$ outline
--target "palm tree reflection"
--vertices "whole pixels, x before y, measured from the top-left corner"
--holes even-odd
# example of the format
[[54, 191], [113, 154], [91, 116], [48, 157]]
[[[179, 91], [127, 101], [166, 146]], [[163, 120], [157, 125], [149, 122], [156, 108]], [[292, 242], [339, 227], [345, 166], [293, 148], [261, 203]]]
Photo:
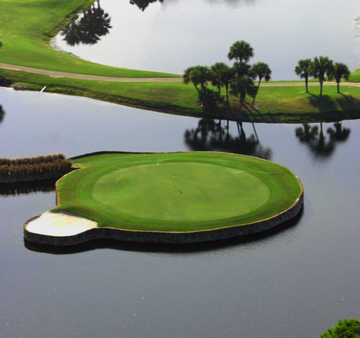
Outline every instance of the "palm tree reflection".
[[329, 158], [334, 152], [336, 148], [336, 144], [340, 142], [345, 142], [348, 138], [350, 134], [351, 130], [343, 127], [341, 122], [337, 122], [333, 124], [333, 127], [329, 127], [326, 131], [325, 135], [324, 130], [323, 123], [321, 121], [320, 127], [307, 124], [303, 124], [302, 127], [295, 128], [295, 133], [297, 138], [303, 143], [307, 145], [309, 149], [316, 158]]
[[251, 155], [270, 160], [272, 155], [272, 150], [269, 148], [262, 145], [258, 137], [254, 123], [253, 126], [253, 133], [248, 137], [241, 122], [236, 122], [237, 135], [234, 136], [230, 131], [230, 124], [227, 120], [224, 126], [224, 121], [219, 120], [218, 122], [212, 119], [204, 119], [199, 120], [198, 125], [196, 129], [189, 129], [185, 131], [184, 138], [186, 145], [192, 150], [203, 151], [207, 150], [214, 151], [222, 151], [241, 154]]
[[81, 43], [86, 44], [95, 44], [99, 41], [101, 37], [109, 33], [111, 26], [111, 19], [108, 13], [104, 12], [104, 11], [100, 6], [99, 0], [98, 0], [91, 5], [89, 9], [85, 10], [80, 16], [76, 16], [70, 23], [67, 27], [65, 27], [61, 33], [67, 43], [72, 46], [77, 45]]
[[0, 104], [0, 123], [3, 122], [5, 116], [5, 112], [2, 106]]

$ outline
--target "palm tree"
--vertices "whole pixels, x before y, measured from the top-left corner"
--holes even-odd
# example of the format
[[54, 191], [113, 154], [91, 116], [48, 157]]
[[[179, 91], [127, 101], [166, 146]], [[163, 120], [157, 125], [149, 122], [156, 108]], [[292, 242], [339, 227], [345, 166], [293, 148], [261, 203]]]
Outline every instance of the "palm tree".
[[253, 58], [254, 54], [254, 53], [253, 49], [250, 44], [245, 41], [241, 40], [243, 41], [236, 41], [230, 48], [228, 55], [229, 60], [233, 60], [234, 59], [239, 62], [241, 63], [245, 63], [249, 61], [252, 56]]
[[226, 97], [226, 102], [228, 105], [229, 101], [229, 86], [234, 73], [233, 69], [224, 63], [220, 62], [218, 62], [211, 67], [212, 75], [212, 84], [218, 87], [218, 91], [220, 95], [221, 87], [223, 86], [225, 87]]
[[334, 67], [333, 68], [333, 75], [336, 81], [337, 85], [337, 93], [340, 93], [340, 83], [342, 78], [348, 80], [350, 75], [350, 71], [348, 67], [345, 64], [341, 63], [335, 63]]
[[250, 71], [251, 75], [256, 79], [257, 78], [258, 79], [258, 83], [256, 91], [254, 96], [253, 97], [253, 105], [255, 102], [255, 100], [262, 81], [263, 79], [266, 81], [270, 81], [272, 72], [270, 68], [266, 63], [262, 62], [259, 62], [252, 66], [252, 67]]
[[311, 77], [312, 64], [312, 60], [310, 59], [302, 59], [304, 60], [299, 60], [297, 65], [295, 68], [295, 73], [301, 78], [305, 79], [306, 94], [307, 93], [309, 93], [308, 86], [308, 82], [310, 75]]
[[240, 104], [244, 104], [246, 97], [246, 95], [250, 95], [253, 97], [256, 88], [253, 81], [251, 77], [247, 76], [243, 76], [241, 77], [237, 77], [232, 80], [231, 84], [231, 88], [232, 92], [235, 96], [239, 96]]
[[319, 56], [321, 57], [315, 57], [312, 64], [311, 69], [311, 75], [318, 79], [320, 84], [320, 97], [322, 97], [323, 89], [323, 83], [326, 77], [331, 78], [331, 77], [333, 73], [333, 61], [331, 60], [327, 57]]
[[[207, 82], [211, 81], [212, 78], [210, 69], [208, 67], [204, 66], [194, 66], [186, 69], [183, 76], [183, 80], [185, 84], [192, 82], [195, 88], [198, 92], [199, 94], [200, 90], [204, 91]], [[200, 88], [198, 87], [200, 84]]]

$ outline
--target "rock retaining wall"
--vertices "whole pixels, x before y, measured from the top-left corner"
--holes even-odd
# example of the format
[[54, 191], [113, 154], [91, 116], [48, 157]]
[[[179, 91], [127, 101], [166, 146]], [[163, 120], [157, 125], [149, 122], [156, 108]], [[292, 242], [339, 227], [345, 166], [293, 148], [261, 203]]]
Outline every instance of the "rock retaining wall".
[[300, 213], [303, 207], [304, 199], [304, 195], [303, 192], [297, 200], [289, 209], [282, 213], [271, 218], [251, 224], [214, 230], [183, 233], [161, 232], [150, 232], [122, 230], [114, 228], [97, 228], [80, 233], [74, 236], [60, 237], [49, 236], [33, 233], [28, 231], [26, 225], [34, 219], [29, 220], [24, 227], [24, 238], [26, 241], [38, 244], [56, 246], [71, 246], [97, 239], [115, 239], [124, 242], [151, 243], [156, 244], [185, 244], [225, 240], [238, 237], [245, 237], [250, 235], [254, 235], [274, 229], [280, 225], [293, 219]]

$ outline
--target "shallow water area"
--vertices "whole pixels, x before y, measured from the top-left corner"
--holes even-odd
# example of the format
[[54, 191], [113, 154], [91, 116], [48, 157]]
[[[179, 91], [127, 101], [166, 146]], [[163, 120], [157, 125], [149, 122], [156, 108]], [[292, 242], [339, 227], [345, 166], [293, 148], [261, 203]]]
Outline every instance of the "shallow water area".
[[96, 44], [82, 44], [70, 46], [63, 40], [63, 35], [58, 35], [55, 41], [58, 47], [88, 60], [114, 66], [137, 69], [152, 70], [182, 74], [187, 67], [200, 64], [211, 65], [219, 61], [227, 62], [227, 55], [230, 45], [237, 40], [246, 40], [254, 47], [255, 55], [254, 62], [261, 61], [268, 63], [273, 70], [273, 80], [289, 80], [297, 78], [293, 70], [299, 59], [322, 55], [329, 56], [337, 62], [345, 62], [353, 70], [360, 67], [360, 44], [357, 18], [360, 14], [357, 0], [334, 0], [330, 2], [325, 0], [279, 0], [275, 2], [271, 0], [199, 0], [195, 2], [190, 0], [169, 0], [151, 2], [143, 11], [141, 5], [147, 1], [136, 1], [131, 5], [129, 1], [101, 0], [100, 7], [111, 17], [111, 27], [109, 33], [102, 36]]
[[241, 139], [234, 123], [230, 124], [231, 141], [221, 142], [216, 128], [208, 132], [207, 138], [200, 137], [205, 123], [193, 118], [162, 114], [79, 98], [32, 92], [17, 92], [0, 87], [0, 102], [5, 112], [0, 127], [0, 157], [32, 156], [60, 151], [69, 156], [103, 150], [153, 151], [171, 151], [203, 149], [236, 150], [261, 156], [288, 167], [302, 179], [305, 191], [305, 211], [297, 225], [270, 236], [253, 241], [191, 251], [162, 252], [144, 247], [105, 245], [66, 254], [39, 252], [23, 243], [23, 224], [30, 218], [55, 206], [55, 192], [35, 192], [7, 195], [2, 189], [0, 199], [2, 233], [0, 240], [0, 285], [2, 297], [0, 309], [0, 335], [6, 337], [111, 337], [115, 335], [123, 337], [234, 337], [275, 338], [292, 336], [296, 338], [315, 337], [342, 318], [360, 318], [360, 296], [358, 289], [360, 278], [358, 259], [359, 238], [358, 207], [360, 203], [358, 174], [360, 169], [358, 150], [360, 142], [360, 121], [344, 121], [341, 126], [322, 124], [324, 140], [320, 139], [321, 124], [311, 124], [313, 137], [308, 141], [306, 128], [296, 125], [255, 124], [244, 123]]

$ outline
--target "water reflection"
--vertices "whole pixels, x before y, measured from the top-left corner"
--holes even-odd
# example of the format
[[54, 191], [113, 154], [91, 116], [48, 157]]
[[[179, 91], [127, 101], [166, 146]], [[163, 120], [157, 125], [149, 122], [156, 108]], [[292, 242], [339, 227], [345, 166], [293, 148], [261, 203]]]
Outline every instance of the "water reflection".
[[50, 192], [55, 191], [55, 184], [56, 180], [44, 180], [40, 181], [29, 182], [11, 183], [0, 183], [0, 196], [14, 196], [24, 194], [30, 194], [36, 192]]
[[163, 0], [130, 0], [130, 4], [135, 5], [141, 10], [143, 11], [147, 8], [150, 3], [153, 3], [159, 1], [161, 3], [163, 3]]
[[268, 147], [264, 147], [261, 143], [254, 123], [252, 123], [253, 132], [248, 136], [247, 136], [242, 122], [236, 122], [236, 124], [238, 135], [232, 135], [230, 131], [229, 121], [216, 121], [212, 119], [200, 119], [196, 129], [187, 129], [184, 134], [184, 139], [187, 146], [192, 150], [202, 150], [221, 151], [242, 154], [251, 155], [270, 160], [272, 156], [272, 150]]
[[111, 26], [111, 19], [108, 13], [105, 12], [100, 6], [99, 0], [97, 0], [86, 10], [80, 16], [77, 16], [71, 21], [69, 25], [64, 28], [61, 33], [67, 43], [72, 46], [77, 45], [81, 43], [90, 45], [95, 44], [99, 41], [101, 37], [109, 33]]
[[3, 122], [5, 115], [5, 111], [1, 105], [0, 106], [0, 123]]
[[[111, 28], [111, 16], [103, 10], [100, 5], [100, 0], [96, 0], [89, 8], [79, 15], [76, 16], [60, 33], [63, 37], [63, 39], [68, 45], [73, 46], [81, 44], [93, 45], [97, 43], [101, 38], [109, 33]], [[234, 8], [241, 4], [254, 4], [256, 0], [205, 0], [211, 4], [222, 4], [224, 3]], [[164, 4], [164, 0], [130, 0], [130, 5], [136, 5], [143, 12], [152, 3], [159, 2]], [[177, 2], [172, 0], [167, 0], [166, 3]]]
[[329, 158], [334, 152], [336, 148], [336, 144], [340, 142], [345, 142], [348, 140], [351, 130], [343, 127], [341, 122], [337, 122], [333, 124], [333, 127], [329, 127], [326, 131], [325, 135], [324, 130], [323, 123], [321, 122], [319, 126], [315, 125], [303, 124], [302, 127], [295, 128], [295, 134], [301, 143], [305, 144], [311, 152], [316, 158], [323, 159]]
[[[234, 8], [238, 7], [240, 5], [244, 5], [242, 4], [248, 5], [252, 5], [254, 4], [256, 0], [205, 0], [212, 5], [225, 4], [230, 6]], [[167, 1], [161, 0], [130, 0], [130, 4], [135, 5], [140, 9], [143, 11], [148, 7], [150, 3], [160, 2], [161, 3], [167, 3], [165, 4], [171, 3], [175, 3], [182, 0], [165, 0]]]

